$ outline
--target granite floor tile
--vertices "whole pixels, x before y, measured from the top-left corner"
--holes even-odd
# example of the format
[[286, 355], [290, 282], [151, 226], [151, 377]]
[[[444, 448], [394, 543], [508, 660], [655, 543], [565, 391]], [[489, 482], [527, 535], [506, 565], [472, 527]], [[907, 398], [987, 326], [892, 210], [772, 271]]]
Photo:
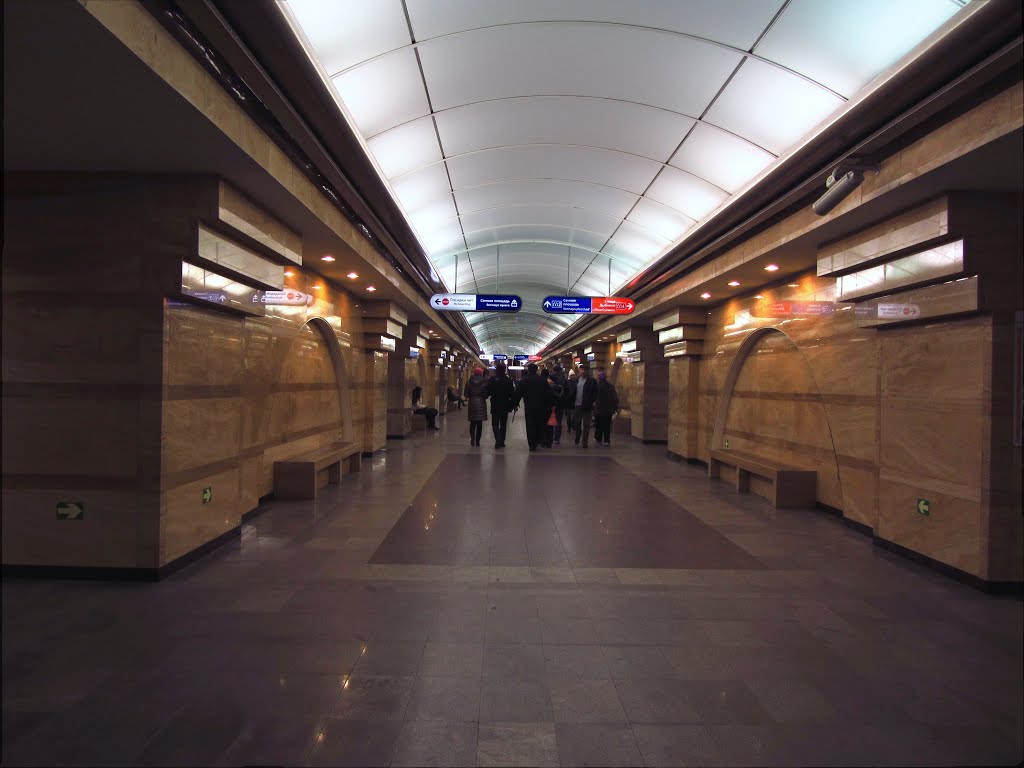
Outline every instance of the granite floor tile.
[[397, 768], [401, 767], [432, 766], [444, 767], [477, 766], [477, 732], [478, 726], [476, 722], [414, 722], [408, 721], [403, 724], [397, 743], [391, 765]]
[[645, 765], [654, 768], [681, 768], [685, 766], [722, 766], [731, 764], [724, 761], [708, 729], [701, 725], [656, 725], [634, 724], [632, 730]]
[[671, 678], [638, 678], [614, 681], [620, 700], [630, 723], [699, 723], [703, 721], [689, 698], [685, 681]]
[[429, 643], [425, 646], [420, 663], [419, 674], [423, 676], [440, 677], [445, 676], [468, 677], [479, 679], [482, 673], [483, 646], [479, 644], [465, 643]]
[[551, 701], [547, 683], [542, 680], [523, 682], [505, 679], [484, 678], [480, 693], [480, 708], [479, 721], [484, 722], [541, 722], [553, 720]]
[[544, 680], [546, 676], [545, 647], [539, 644], [501, 644], [484, 646], [482, 669], [484, 677], [488, 679], [525, 681], [534, 680]]
[[605, 723], [626, 722], [626, 716], [619, 699], [618, 693], [613, 682], [609, 680], [577, 679], [562, 678], [549, 681], [551, 704], [556, 722], [582, 723]]
[[410, 676], [402, 677], [368, 676], [356, 674], [352, 676], [339, 699], [332, 714], [334, 719], [357, 720], [403, 720], [415, 679]]
[[555, 768], [560, 765], [555, 726], [553, 722], [519, 723], [481, 723], [479, 727], [477, 757], [477, 766], [518, 766], [542, 768]]
[[298, 715], [288, 712], [279, 712], [272, 716], [247, 721], [236, 739], [215, 764], [221, 766], [258, 765], [303, 765], [307, 754], [323, 727], [325, 718], [311, 715]]
[[543, 645], [543, 651], [546, 671], [548, 680], [564, 679], [571, 680], [577, 679], [604, 680], [610, 679], [610, 673], [606, 659], [601, 647], [594, 645]]
[[306, 765], [315, 766], [365, 767], [390, 766], [402, 725], [401, 721], [371, 720], [366, 721], [327, 719], [320, 732], [315, 738], [307, 756]]
[[555, 726], [559, 757], [561, 766], [637, 766], [643, 764], [643, 759], [638, 748], [632, 729], [626, 724], [616, 724], [604, 723], [599, 724], [559, 722]]
[[479, 677], [420, 677], [415, 680], [405, 716], [405, 720], [439, 720], [468, 722], [477, 720], [479, 715], [481, 682]]
[[672, 675], [676, 672], [674, 665], [670, 663], [659, 647], [639, 646], [602, 646], [602, 652], [613, 679], [646, 678], [653, 677], [658, 678]]

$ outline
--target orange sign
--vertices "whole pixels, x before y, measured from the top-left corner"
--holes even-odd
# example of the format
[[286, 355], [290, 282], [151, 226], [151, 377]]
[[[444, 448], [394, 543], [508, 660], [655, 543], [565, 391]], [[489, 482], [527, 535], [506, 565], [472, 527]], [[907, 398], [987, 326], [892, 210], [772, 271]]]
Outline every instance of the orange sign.
[[634, 301], [628, 298], [612, 297], [591, 297], [591, 313], [596, 314], [630, 314], [634, 311], [635, 305]]

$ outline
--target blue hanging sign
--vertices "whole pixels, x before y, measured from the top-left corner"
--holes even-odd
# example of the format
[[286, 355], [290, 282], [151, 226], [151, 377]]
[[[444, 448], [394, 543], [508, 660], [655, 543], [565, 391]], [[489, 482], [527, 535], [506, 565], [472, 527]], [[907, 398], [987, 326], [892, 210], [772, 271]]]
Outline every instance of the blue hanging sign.
[[496, 361], [505, 361], [509, 358], [507, 354], [494, 354], [493, 356], [493, 360]]
[[620, 297], [585, 297], [563, 296], [549, 296], [544, 299], [542, 306], [545, 312], [565, 314], [631, 314], [635, 307], [635, 302], [631, 299]]
[[431, 297], [430, 304], [437, 311], [450, 311], [505, 312], [519, 312], [522, 308], [523, 303], [522, 298], [516, 295], [484, 294], [436, 294]]
[[516, 354], [513, 358], [515, 362], [527, 362], [529, 359], [529, 355], [523, 354]]

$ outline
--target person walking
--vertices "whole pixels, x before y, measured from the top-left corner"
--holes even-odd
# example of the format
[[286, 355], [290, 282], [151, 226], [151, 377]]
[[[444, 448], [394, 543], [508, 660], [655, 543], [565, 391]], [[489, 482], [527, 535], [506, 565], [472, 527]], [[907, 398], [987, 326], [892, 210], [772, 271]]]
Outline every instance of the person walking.
[[556, 420], [558, 404], [564, 394], [562, 386], [556, 382], [553, 373], [542, 371], [541, 377], [545, 380], [551, 391], [552, 397], [552, 405], [546, 419], [542, 433], [541, 446], [549, 449], [553, 447], [555, 431], [557, 426]]
[[595, 426], [594, 436], [597, 446], [603, 444], [609, 447], [612, 420], [619, 407], [618, 396], [614, 386], [607, 378], [605, 369], [599, 369], [597, 375], [596, 396], [593, 409]]
[[556, 396], [555, 411], [556, 424], [553, 430], [553, 445], [559, 445], [563, 427], [562, 424], [565, 413], [565, 407], [566, 401], [570, 396], [568, 381], [565, 377], [561, 366], [556, 365], [553, 370], [551, 378], [553, 384], [552, 388]]
[[487, 418], [487, 381], [482, 368], [478, 366], [474, 370], [473, 376], [467, 381], [464, 392], [464, 397], [468, 400], [467, 413], [470, 425], [471, 446], [479, 447], [483, 423]]
[[565, 417], [566, 429], [572, 435], [574, 428], [574, 404], [576, 392], [576, 373], [570, 369], [566, 375], [565, 392], [563, 400], [563, 413]]
[[496, 375], [489, 380], [487, 386], [487, 392], [491, 405], [492, 430], [495, 438], [495, 448], [505, 448], [508, 414], [514, 409], [515, 387], [508, 375], [505, 363], [499, 361], [496, 365]]
[[538, 374], [538, 366], [534, 363], [530, 363], [527, 367], [527, 375], [523, 377], [516, 391], [514, 405], [525, 402], [525, 412], [527, 439], [530, 451], [535, 451], [542, 440], [544, 429], [553, 404], [553, 394], [550, 387]]
[[422, 414], [426, 419], [428, 430], [438, 430], [436, 423], [436, 418], [438, 414], [438, 410], [434, 408], [426, 406], [422, 400], [422, 387], [417, 386], [412, 389], [413, 414]]
[[593, 404], [596, 397], [596, 383], [589, 375], [589, 368], [581, 364], [576, 382], [574, 401], [574, 411], [575, 445], [579, 446], [582, 438], [582, 448], [588, 448], [591, 425]]

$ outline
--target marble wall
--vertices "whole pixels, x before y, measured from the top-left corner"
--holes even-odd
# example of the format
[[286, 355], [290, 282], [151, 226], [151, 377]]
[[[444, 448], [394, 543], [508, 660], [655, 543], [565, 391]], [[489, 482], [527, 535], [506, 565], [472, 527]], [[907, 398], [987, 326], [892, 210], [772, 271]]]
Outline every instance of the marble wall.
[[[4, 185], [2, 458], [3, 475], [2, 556], [4, 565], [45, 565], [133, 568], [156, 568], [159, 556], [161, 377], [163, 323], [162, 296], [180, 285], [181, 253], [191, 237], [181, 224], [210, 210], [214, 199], [190, 181], [176, 180], [159, 189], [139, 178], [5, 174]], [[81, 503], [85, 513], [76, 520], [58, 519], [56, 508], [59, 502]], [[168, 196], [179, 201], [176, 207], [167, 206]]]
[[[702, 357], [671, 360], [669, 452], [706, 462], [712, 447], [728, 447], [817, 472], [817, 501], [872, 529], [876, 536], [988, 581], [1020, 581], [1022, 572], [1021, 451], [1012, 445], [1013, 303], [1021, 300], [1000, 289], [981, 295], [980, 311], [889, 327], [859, 327], [855, 304], [835, 303], [836, 279], [808, 272], [785, 286], [762, 289], [758, 297], [741, 298], [711, 310]], [[1021, 282], [1019, 216], [992, 219], [988, 229], [966, 237], [972, 264], [982, 286], [994, 279]], [[830, 312], [780, 310], [788, 300], [807, 307], [832, 306]], [[918, 499], [927, 502], [927, 515], [919, 511]]]
[[[223, 311], [181, 301], [182, 262], [196, 257], [197, 220], [217, 221], [220, 186], [215, 178], [50, 176], [5, 175], [5, 246], [3, 264], [3, 564], [158, 569], [230, 530], [272, 490], [272, 460], [337, 440], [374, 440], [374, 420], [366, 409], [354, 407], [379, 373], [352, 339], [362, 339], [361, 320], [353, 298], [294, 266], [286, 285], [318, 297], [309, 307], [267, 307], [265, 316]], [[85, 510], [80, 520], [57, 519], [59, 502], [79, 502]]]
[[[336, 317], [348, 298], [322, 286], [325, 297], [308, 308], [286, 308], [267, 317], [244, 317], [169, 301], [165, 315], [164, 414], [162, 427], [161, 566], [238, 526], [242, 515], [258, 507], [259, 499], [273, 491], [273, 461], [334, 442], [352, 440], [362, 426], [353, 422], [349, 379], [359, 357], [341, 346], [338, 335], [325, 317]], [[353, 334], [359, 319], [349, 314], [339, 325], [345, 338]], [[210, 489], [212, 499], [205, 501], [203, 489]]]

